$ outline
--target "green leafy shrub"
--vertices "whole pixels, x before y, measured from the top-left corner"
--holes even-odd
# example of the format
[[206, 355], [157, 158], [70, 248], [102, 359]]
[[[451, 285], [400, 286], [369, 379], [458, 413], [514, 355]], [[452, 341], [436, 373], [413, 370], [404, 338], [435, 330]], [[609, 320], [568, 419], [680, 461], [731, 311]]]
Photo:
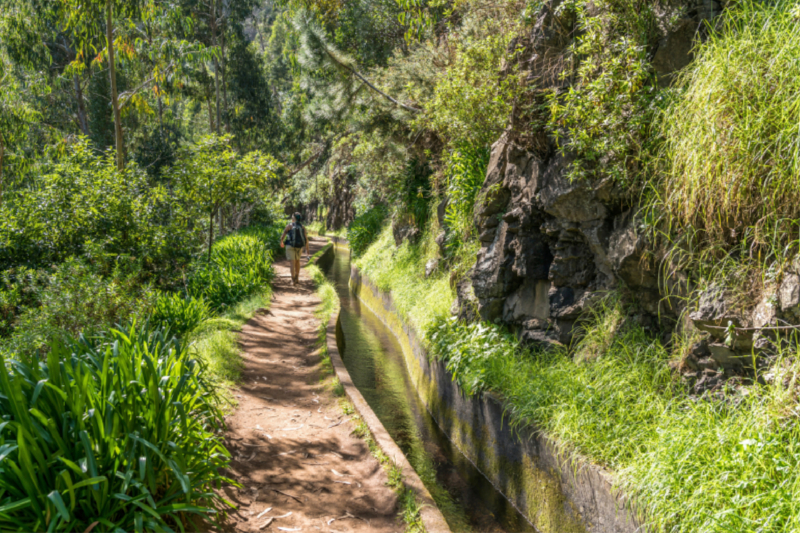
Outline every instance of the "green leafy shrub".
[[143, 268], [165, 285], [169, 285], [171, 281], [190, 260], [194, 251], [202, 242], [203, 233], [190, 231], [183, 224], [184, 207], [172, 201], [169, 191], [163, 186], [151, 186], [146, 173], [132, 164], [123, 171], [117, 170], [113, 154], [98, 154], [88, 141], [80, 140], [69, 147], [65, 154], [52, 161], [42, 163], [43, 171], [28, 187], [7, 192], [0, 210], [0, 268], [9, 268], [17, 265], [46, 266], [85, 254], [88, 243], [95, 255], [104, 254], [114, 257], [124, 255], [140, 258]]
[[480, 33], [486, 33], [479, 37], [465, 36], [452, 53], [456, 58], [437, 81], [433, 97], [428, 105], [428, 113], [417, 119], [457, 146], [471, 145], [482, 148], [490, 146], [499, 136], [506, 126], [514, 101], [521, 87], [518, 75], [514, 74], [498, 76], [504, 60], [509, 61], [507, 52], [510, 41], [515, 34], [514, 27], [500, 29], [496, 20], [488, 19], [481, 23], [486, 26]]
[[369, 210], [363, 214], [355, 218], [348, 227], [347, 238], [351, 251], [354, 256], [359, 256], [364, 253], [380, 232], [387, 215], [386, 207], [378, 206]]
[[12, 350], [22, 353], [29, 353], [45, 349], [51, 341], [65, 335], [76, 335], [82, 332], [89, 335], [121, 323], [142, 320], [149, 315], [155, 298], [151, 289], [141, 281], [138, 269], [134, 266], [127, 268], [118, 263], [109, 276], [104, 277], [97, 273], [94, 267], [82, 260], [71, 258], [56, 267], [54, 271], [45, 278], [45, 285], [38, 292], [37, 301], [22, 311], [14, 322], [14, 331], [7, 341]]
[[477, 195], [485, 179], [486, 172], [489, 162], [490, 151], [486, 148], [477, 148], [467, 145], [454, 151], [449, 157], [446, 168], [448, 201], [444, 219], [448, 232], [448, 243], [450, 247], [457, 248], [470, 239], [473, 235], [475, 230], [474, 221], [474, 208]]
[[217, 241], [212, 248], [210, 259], [201, 259], [194, 265], [189, 277], [189, 291], [192, 296], [204, 299], [212, 309], [219, 310], [230, 306], [263, 289], [273, 278], [272, 260], [273, 254], [268, 244], [258, 236], [242, 234], [232, 234]]
[[562, 153], [570, 159], [569, 178], [574, 179], [610, 179], [627, 187], [641, 187], [645, 162], [653, 137], [651, 128], [665, 92], [658, 87], [649, 54], [659, 35], [659, 24], [669, 25], [676, 10], [668, 1], [638, 2], [627, 0], [604, 0], [597, 2], [571, 0], [558, 7], [559, 13], [572, 10], [580, 31], [571, 50], [576, 66], [562, 70], [562, 79], [574, 79], [566, 93], [555, 89], [549, 95], [550, 117], [548, 127], [557, 140]]
[[155, 326], [162, 327], [181, 337], [195, 329], [200, 323], [211, 315], [210, 308], [202, 298], [185, 297], [178, 293], [166, 293], [161, 295], [156, 299], [151, 320]]
[[0, 411], [4, 420], [0, 428], [0, 523], [5, 531], [84, 531], [97, 526], [100, 531], [172, 531], [176, 526], [183, 531], [187, 514], [213, 513], [222, 500], [213, 489], [226, 480], [219, 471], [228, 465], [229, 455], [217, 433], [223, 422], [213, 402], [214, 393], [203, 379], [203, 365], [192, 359], [180, 344], [162, 333], [133, 326], [128, 331], [109, 331], [96, 338], [52, 345], [45, 362], [37, 359], [6, 360], [0, 356]]
[[8, 336], [12, 333], [17, 316], [27, 307], [38, 305], [39, 301], [39, 293], [46, 282], [47, 275], [45, 271], [32, 269], [22, 266], [0, 272], [0, 337]]

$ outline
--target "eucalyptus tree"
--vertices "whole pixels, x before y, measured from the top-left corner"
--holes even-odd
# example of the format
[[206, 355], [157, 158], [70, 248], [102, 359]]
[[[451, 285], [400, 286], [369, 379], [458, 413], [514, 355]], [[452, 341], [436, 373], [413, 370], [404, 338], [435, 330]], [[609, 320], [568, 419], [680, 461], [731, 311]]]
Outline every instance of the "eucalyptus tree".
[[68, 27], [74, 31], [79, 39], [78, 43], [83, 53], [96, 52], [95, 42], [98, 35], [104, 33], [106, 46], [105, 51], [105, 58], [108, 62], [112, 112], [114, 118], [116, 155], [117, 169], [124, 169], [124, 143], [118, 91], [117, 87], [116, 52], [114, 35], [115, 29], [115, 20], [129, 21], [137, 19], [146, 0], [64, 0], [63, 7], [63, 13]]

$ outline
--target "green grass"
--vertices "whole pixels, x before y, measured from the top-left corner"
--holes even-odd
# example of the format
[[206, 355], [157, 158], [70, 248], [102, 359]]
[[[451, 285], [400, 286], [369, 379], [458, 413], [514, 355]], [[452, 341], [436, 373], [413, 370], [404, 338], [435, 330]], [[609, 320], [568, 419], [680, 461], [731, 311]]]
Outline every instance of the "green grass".
[[403, 317], [408, 318], [421, 334], [425, 335], [434, 324], [449, 316], [454, 294], [449, 282], [449, 272], [441, 271], [428, 278], [424, 277], [425, 265], [428, 260], [436, 258], [437, 250], [431, 231], [425, 233], [420, 244], [413, 247], [406, 242], [398, 249], [395, 244], [391, 229], [387, 224], [377, 239], [354, 264], [382, 291], [392, 293], [396, 307]]
[[800, 119], [800, 20], [796, 1], [780, 0], [772, 2], [745, 0], [727, 8], [719, 31], [713, 31], [706, 42], [698, 46], [696, 59], [682, 75], [675, 95], [663, 115], [664, 165], [653, 185], [653, 203], [662, 222], [658, 227], [676, 236], [685, 230], [691, 233], [691, 239], [683, 238], [682, 247], [694, 245], [712, 253], [712, 259], [720, 259], [735, 246], [744, 257], [754, 257], [763, 263], [795, 255], [798, 251], [797, 228], [800, 217], [800, 145], [797, 125]]
[[[491, 391], [504, 399], [513, 426], [531, 423], [557, 441], [564, 453], [613, 469], [619, 487], [635, 500], [653, 531], [675, 533], [774, 533], [800, 530], [800, 411], [795, 394], [800, 361], [797, 351], [786, 348], [773, 368], [770, 385], [750, 385], [727, 391], [727, 400], [692, 399], [670, 367], [677, 354], [636, 323], [631, 312], [616, 294], [610, 294], [584, 318], [584, 337], [571, 348], [546, 352], [522, 348], [514, 336], [495, 324], [462, 325], [448, 317], [453, 298], [445, 275], [425, 280], [423, 274], [425, 261], [433, 255], [428, 234], [417, 247], [405, 244], [397, 249], [386, 230], [356, 263], [382, 290], [391, 292], [401, 314], [423, 335], [432, 356], [444, 360], [466, 392]], [[672, 342], [676, 353], [684, 347], [681, 337]]]

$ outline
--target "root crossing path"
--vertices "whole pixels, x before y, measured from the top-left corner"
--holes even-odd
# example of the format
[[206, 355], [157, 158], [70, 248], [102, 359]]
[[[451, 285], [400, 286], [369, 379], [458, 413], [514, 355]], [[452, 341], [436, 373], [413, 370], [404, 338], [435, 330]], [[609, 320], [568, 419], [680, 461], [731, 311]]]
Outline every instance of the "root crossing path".
[[[226, 495], [238, 508], [231, 511], [223, 527], [226, 532], [320, 531], [325, 532], [402, 532], [403, 526], [398, 517], [396, 493], [387, 485], [387, 474], [361, 439], [353, 435], [354, 423], [343, 412], [333, 392], [321, 382], [320, 356], [317, 341], [320, 322], [313, 314], [320, 302], [308, 275], [302, 268], [299, 286], [292, 286], [288, 261], [284, 259], [275, 264], [274, 296], [269, 310], [258, 314], [243, 327], [240, 338], [244, 366], [240, 385], [233, 392], [239, 407], [227, 418], [228, 430], [226, 443], [232, 455], [229, 475], [242, 485], [241, 489], [226, 487]], [[321, 238], [310, 242], [312, 255], [326, 244]]]

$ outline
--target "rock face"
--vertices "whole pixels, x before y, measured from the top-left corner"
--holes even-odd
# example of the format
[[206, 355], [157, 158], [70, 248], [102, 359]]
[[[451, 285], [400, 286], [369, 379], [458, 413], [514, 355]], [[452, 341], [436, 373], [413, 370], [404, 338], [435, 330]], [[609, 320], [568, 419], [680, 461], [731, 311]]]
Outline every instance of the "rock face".
[[[681, 310], [660, 294], [656, 266], [646, 253], [646, 241], [634, 229], [635, 202], [624, 191], [610, 182], [570, 181], [566, 176], [572, 159], [556, 150], [550, 139], [532, 136], [514, 125], [525, 122], [512, 117], [510, 127], [493, 146], [486, 177], [476, 207], [475, 221], [481, 245], [471, 276], [472, 292], [459, 287], [459, 299], [453, 307], [463, 316], [468, 308], [475, 308], [482, 320], [503, 322], [512, 326], [524, 341], [565, 344], [570, 341], [576, 320], [591, 302], [607, 290], [620, 287], [627, 289], [645, 312], [653, 315], [676, 314]], [[547, 1], [525, 44], [524, 64], [529, 71], [528, 80], [540, 86], [559, 88], [565, 83], [558, 73], [572, 38], [570, 20], [559, 20], [561, 0]], [[654, 66], [660, 79], [667, 81], [674, 71], [688, 64], [701, 20], [714, 15], [719, 9], [718, 3], [705, 0], [685, 0], [683, 4], [685, 16], [664, 33], [654, 57]], [[475, 300], [471, 307], [464, 299]]]
[[495, 143], [476, 218], [482, 244], [471, 277], [480, 317], [488, 321], [500, 320], [517, 327], [523, 340], [568, 343], [576, 319], [591, 301], [601, 292], [622, 284], [638, 292], [644, 308], [653, 313], [659, 312], [658, 282], [653, 266], [643, 259], [644, 243], [631, 226], [631, 214], [621, 197], [605, 183], [594, 184], [571, 182], [564, 175], [569, 161], [559, 154], [545, 159], [520, 147], [507, 135]]

